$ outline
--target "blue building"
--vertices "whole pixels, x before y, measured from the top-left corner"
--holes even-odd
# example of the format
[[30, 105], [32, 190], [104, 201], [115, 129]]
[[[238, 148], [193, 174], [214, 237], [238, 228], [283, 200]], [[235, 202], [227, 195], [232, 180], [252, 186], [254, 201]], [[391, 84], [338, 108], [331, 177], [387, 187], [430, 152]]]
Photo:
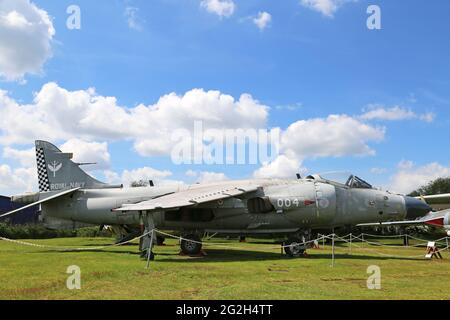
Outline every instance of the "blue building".
[[[31, 224], [39, 222], [39, 205], [31, 208], [26, 209], [23, 211], [11, 216], [1, 219], [0, 218], [0, 222], [8, 221], [13, 224]], [[16, 204], [12, 203], [10, 198], [5, 196], [0, 196], [0, 215], [20, 207], [21, 206]]]

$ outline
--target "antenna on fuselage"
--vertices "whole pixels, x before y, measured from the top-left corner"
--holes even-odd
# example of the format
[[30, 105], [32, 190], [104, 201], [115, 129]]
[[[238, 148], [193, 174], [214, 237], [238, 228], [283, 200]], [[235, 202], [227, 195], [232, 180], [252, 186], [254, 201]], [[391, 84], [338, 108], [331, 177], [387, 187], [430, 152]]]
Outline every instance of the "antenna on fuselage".
[[302, 179], [300, 173], [297, 173], [296, 175], [297, 179], [300, 179], [298, 180]]
[[92, 165], [97, 165], [97, 163], [93, 162], [89, 163], [75, 163], [79, 166], [83, 166]]

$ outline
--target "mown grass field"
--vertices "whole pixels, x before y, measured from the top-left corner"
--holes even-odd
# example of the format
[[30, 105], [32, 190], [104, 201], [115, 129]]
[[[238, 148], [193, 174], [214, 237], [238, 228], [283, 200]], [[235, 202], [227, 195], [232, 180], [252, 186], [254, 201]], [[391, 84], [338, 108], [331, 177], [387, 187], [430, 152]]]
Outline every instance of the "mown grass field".
[[[450, 299], [450, 261], [445, 251], [443, 260], [425, 260], [421, 258], [405, 258], [401, 257], [425, 254], [425, 248], [388, 248], [370, 247], [366, 244], [358, 249], [354, 244], [351, 251], [346, 245], [340, 244], [336, 249], [335, 266], [331, 267], [331, 249], [328, 245], [319, 249], [309, 249], [309, 257], [293, 259], [281, 254], [274, 244], [256, 240], [245, 243], [230, 241], [231, 250], [220, 247], [206, 247], [207, 257], [193, 258], [180, 255], [177, 240], [166, 240], [167, 246], [155, 247], [156, 260], [151, 263], [150, 269], [145, 269], [145, 261], [140, 260], [135, 244], [101, 250], [69, 252], [57, 252], [0, 241], [0, 299], [290, 299]], [[48, 245], [93, 247], [112, 243], [112, 238], [71, 238], [70, 239], [32, 240], [28, 242]], [[66, 268], [74, 264], [81, 268], [81, 290], [69, 290], [66, 286]], [[381, 290], [369, 290], [366, 285], [368, 265], [378, 265], [381, 269]], [[399, 257], [379, 256], [384, 255], [395, 255]]]

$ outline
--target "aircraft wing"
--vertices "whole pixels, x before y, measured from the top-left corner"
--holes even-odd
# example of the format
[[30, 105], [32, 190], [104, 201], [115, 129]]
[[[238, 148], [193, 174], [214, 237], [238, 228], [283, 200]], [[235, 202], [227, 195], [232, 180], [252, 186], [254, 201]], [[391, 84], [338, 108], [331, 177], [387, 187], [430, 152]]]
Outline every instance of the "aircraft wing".
[[450, 194], [440, 194], [436, 195], [432, 195], [416, 197], [418, 199], [425, 200], [428, 204], [432, 205], [433, 204], [450, 204]]
[[358, 224], [357, 227], [380, 226], [398, 226], [421, 225], [427, 225], [439, 227], [443, 227], [445, 224], [446, 215], [449, 213], [448, 209], [440, 212], [434, 212], [420, 219], [415, 220], [395, 221], [375, 223], [368, 223]]
[[411, 221], [406, 220], [404, 221], [392, 221], [388, 222], [370, 223], [366, 223], [355, 225], [358, 227], [366, 227], [385, 226], [397, 226], [408, 225], [406, 226], [413, 225], [420, 225], [424, 224], [424, 221], [420, 220], [409, 220]]
[[201, 186], [167, 195], [157, 198], [133, 204], [125, 204], [121, 207], [113, 210], [114, 211], [120, 211], [124, 212], [129, 211], [149, 211], [173, 209], [176, 208], [194, 206], [213, 201], [222, 200], [247, 194], [257, 191], [260, 186], [246, 184], [244, 185], [237, 185], [233, 186], [229, 185], [225, 186]]
[[28, 208], [53, 200], [62, 196], [70, 194], [80, 189], [81, 188], [73, 188], [75, 189], [71, 189], [60, 192], [55, 194], [51, 194], [48, 196], [38, 201], [24, 206], [20, 208], [4, 214], [0, 215], [0, 219], [5, 217], [16, 213]]

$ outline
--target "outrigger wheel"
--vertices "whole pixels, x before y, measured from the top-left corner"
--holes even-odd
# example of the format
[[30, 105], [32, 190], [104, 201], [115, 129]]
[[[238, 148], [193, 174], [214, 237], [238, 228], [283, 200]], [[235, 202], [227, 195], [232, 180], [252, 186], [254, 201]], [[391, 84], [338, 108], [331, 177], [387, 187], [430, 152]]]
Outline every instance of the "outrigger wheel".
[[[188, 255], [196, 255], [200, 254], [202, 248], [201, 239], [198, 235], [194, 234], [191, 234], [184, 236], [182, 241], [180, 245], [182, 253]], [[185, 240], [185, 239], [189, 239], [189, 240]], [[194, 240], [192, 241], [188, 241], [190, 240]]]
[[[142, 251], [140, 257], [144, 260], [148, 260], [148, 255], [148, 250], [144, 250], [146, 251]], [[152, 252], [150, 252], [150, 258], [149, 260], [152, 261], [154, 260], [155, 256], [156, 255]]]
[[303, 256], [306, 250], [306, 246], [303, 243], [304, 241], [298, 238], [289, 238], [284, 244], [284, 250], [287, 255], [291, 257], [298, 257]]

